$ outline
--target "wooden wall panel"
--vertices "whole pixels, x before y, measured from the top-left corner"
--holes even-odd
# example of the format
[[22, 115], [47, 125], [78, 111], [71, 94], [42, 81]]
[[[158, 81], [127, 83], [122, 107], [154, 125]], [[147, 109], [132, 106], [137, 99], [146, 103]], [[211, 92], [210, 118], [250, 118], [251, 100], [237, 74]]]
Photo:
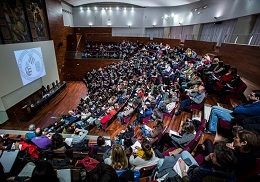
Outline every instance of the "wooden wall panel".
[[102, 37], [106, 36], [111, 37], [112, 35], [112, 28], [110, 27], [76, 27], [75, 26], [74, 31], [76, 34], [80, 34], [82, 35], [81, 40], [79, 43], [78, 48], [79, 51], [83, 51], [84, 49], [85, 41], [89, 40], [87, 38], [86, 40], [86, 35], [88, 34], [92, 36], [97, 37], [102, 36]]
[[216, 47], [216, 42], [207, 42], [203, 41], [189, 40], [185, 40], [184, 45], [184, 49], [191, 48], [191, 49], [195, 49], [196, 53], [200, 55], [205, 55], [203, 54], [209, 53], [213, 51], [215, 51]]
[[99, 59], [89, 58], [87, 59], [68, 59], [66, 62], [66, 80], [71, 81], [81, 81], [83, 77], [84, 78], [86, 73], [89, 72], [90, 72], [94, 69], [96, 69], [96, 70], [101, 67], [102, 68], [113, 63], [116, 63], [122, 60], [116, 59]]
[[164, 45], [169, 44], [171, 48], [174, 48], [175, 46], [179, 46], [181, 42], [181, 40], [179, 39], [175, 39], [161, 38], [155, 38], [152, 40], [153, 42], [162, 43]]
[[240, 75], [254, 84], [259, 88], [260, 84], [260, 46], [250, 46], [246, 45], [230, 44], [222, 43], [220, 49], [219, 53], [220, 57], [224, 62], [225, 64], [229, 64], [232, 66], [237, 68], [238, 70], [239, 75]]
[[70, 27], [64, 27], [63, 19], [61, 2], [58, 0], [45, 0], [47, 12], [47, 17], [49, 25], [50, 39], [53, 40], [54, 44], [58, 69], [59, 77], [62, 82], [64, 79], [64, 72], [65, 56], [67, 48], [67, 35], [70, 34], [74, 34], [74, 28]]
[[87, 36], [85, 39], [89, 41], [102, 42], [122, 42], [123, 40], [132, 42], [136, 42], [138, 40], [141, 44], [142, 42], [146, 44], [151, 40], [147, 37], [126, 37], [112, 36], [108, 37], [110, 36]]

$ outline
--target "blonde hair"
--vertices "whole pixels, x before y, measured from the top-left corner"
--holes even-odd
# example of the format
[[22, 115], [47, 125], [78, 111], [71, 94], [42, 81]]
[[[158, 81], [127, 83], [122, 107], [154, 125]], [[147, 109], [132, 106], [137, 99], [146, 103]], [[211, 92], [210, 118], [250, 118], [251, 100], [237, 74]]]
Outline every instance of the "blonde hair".
[[112, 148], [111, 159], [112, 163], [111, 164], [112, 167], [116, 170], [124, 169], [128, 167], [128, 162], [125, 151], [123, 150], [122, 146], [118, 144], [114, 144]]

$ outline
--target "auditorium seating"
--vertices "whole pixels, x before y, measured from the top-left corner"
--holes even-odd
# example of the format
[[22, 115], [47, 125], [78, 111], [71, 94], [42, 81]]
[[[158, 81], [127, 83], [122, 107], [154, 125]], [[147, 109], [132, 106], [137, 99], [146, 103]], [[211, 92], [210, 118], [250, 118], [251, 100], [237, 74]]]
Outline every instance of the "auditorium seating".
[[227, 93], [222, 102], [223, 103], [228, 104], [231, 98], [232, 99], [241, 100], [243, 96], [244, 91], [246, 90], [247, 86], [241, 79], [237, 87], [233, 89], [231, 89], [228, 91], [227, 92]]

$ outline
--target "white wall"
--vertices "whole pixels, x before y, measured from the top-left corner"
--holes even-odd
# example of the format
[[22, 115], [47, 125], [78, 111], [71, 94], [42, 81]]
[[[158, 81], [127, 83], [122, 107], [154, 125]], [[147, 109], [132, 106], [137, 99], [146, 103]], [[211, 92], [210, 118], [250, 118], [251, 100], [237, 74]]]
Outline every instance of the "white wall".
[[64, 26], [67, 26], [74, 27], [73, 16], [72, 11], [72, 7], [68, 5], [63, 3], [62, 1], [61, 3], [63, 11], [62, 12], [63, 16]]
[[[114, 8], [102, 11], [100, 7], [96, 12], [92, 7], [87, 11], [87, 7], [83, 7], [83, 10], [80, 10], [80, 7], [73, 8], [73, 19], [75, 27], [86, 27], [90, 25], [94, 27], [107, 27], [109, 21], [112, 27], [128, 27], [130, 23], [132, 27], [141, 27], [146, 28], [155, 26], [160, 27], [179, 26], [179, 22], [185, 25], [189, 25], [213, 22], [215, 21], [214, 17], [218, 17], [218, 20], [225, 20], [260, 13], [260, 0], [202, 0], [196, 3], [175, 7], [151, 8], [135, 8], [133, 11], [131, 8], [127, 8], [126, 11], [122, 9], [118, 10]], [[190, 10], [201, 7], [207, 5], [207, 8], [199, 10], [202, 13], [198, 14], [198, 13]], [[169, 17], [166, 19], [161, 17], [166, 15], [170, 16], [173, 12], [175, 17]]]
[[[41, 42], [34, 42], [14, 44], [8, 44], [0, 45], [0, 78], [0, 111], [6, 111], [6, 110], [22, 100], [30, 95], [42, 87], [42, 85], [46, 86], [59, 79], [56, 60], [55, 52], [54, 48], [53, 41], [43, 41]], [[20, 50], [34, 48], [36, 47], [41, 47], [43, 59], [45, 67], [46, 75], [25, 86], [24, 87], [20, 76], [18, 67], [15, 59], [14, 50]], [[0, 123], [3, 118], [4, 114], [0, 114]]]

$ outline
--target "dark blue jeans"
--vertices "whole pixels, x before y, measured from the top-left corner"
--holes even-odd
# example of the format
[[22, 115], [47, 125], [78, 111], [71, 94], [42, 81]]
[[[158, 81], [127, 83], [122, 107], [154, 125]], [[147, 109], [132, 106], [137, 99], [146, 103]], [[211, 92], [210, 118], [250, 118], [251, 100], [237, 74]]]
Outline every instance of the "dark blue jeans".
[[181, 111], [185, 108], [183, 107], [190, 106], [191, 105], [191, 101], [188, 97], [188, 99], [186, 99], [182, 101], [181, 102], [180, 106], [179, 111]]

